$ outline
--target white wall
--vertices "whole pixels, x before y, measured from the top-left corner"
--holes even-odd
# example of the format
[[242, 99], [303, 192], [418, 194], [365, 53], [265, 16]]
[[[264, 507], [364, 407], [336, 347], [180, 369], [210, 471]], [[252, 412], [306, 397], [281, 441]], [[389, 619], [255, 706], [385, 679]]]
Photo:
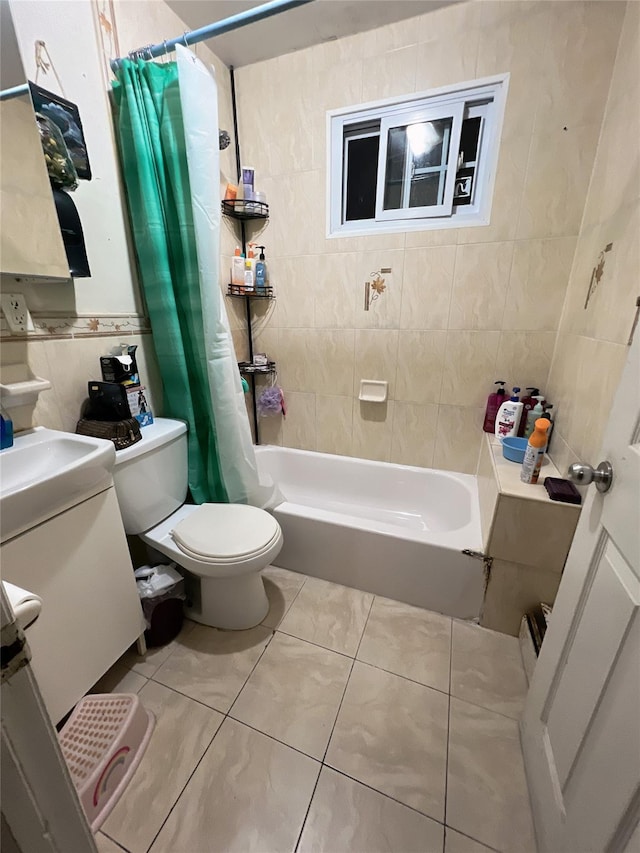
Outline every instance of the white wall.
[[[2, 347], [0, 365], [28, 362], [35, 374], [51, 380], [53, 388], [42, 394], [35, 409], [15, 410], [17, 430], [39, 424], [73, 431], [89, 379], [100, 378], [99, 357], [121, 341], [138, 345], [138, 364], [154, 414], [162, 414], [162, 384], [137, 279], [123, 189], [121, 185], [109, 97], [110, 82], [109, 59], [137, 47], [179, 35], [189, 28], [162, 0], [115, 0], [110, 37], [100, 26], [96, 9], [110, 15], [110, 4], [88, 0], [12, 0], [10, 4], [27, 77], [35, 81], [34, 41], [44, 39], [62, 85], [58, 85], [54, 73], [39, 76], [39, 84], [79, 105], [93, 174], [91, 182], [81, 182], [74, 195], [83, 225], [92, 278], [53, 284], [20, 284], [3, 275], [2, 290], [24, 291], [36, 323], [36, 332], [20, 340], [12, 337], [2, 322]], [[218, 84], [221, 127], [233, 131], [228, 70], [203, 43], [195, 48], [201, 60], [214, 67]], [[221, 184], [235, 178], [234, 150], [232, 145], [221, 156]], [[221, 237], [225, 255], [236, 240], [226, 226]], [[241, 318], [232, 319], [235, 330], [239, 330]], [[233, 333], [241, 342], [240, 330]]]
[[[40, 313], [59, 312], [98, 315], [144, 313], [128, 231], [125, 200], [120, 178], [109, 97], [110, 79], [107, 63], [113, 55], [103, 50], [96, 4], [90, 0], [11, 0], [10, 4], [27, 79], [35, 80], [34, 44], [37, 39], [44, 40], [62, 85], [58, 84], [54, 72], [39, 75], [38, 84], [77, 103], [82, 119], [93, 176], [91, 182], [81, 181], [73, 196], [81, 218], [92, 277], [62, 284], [10, 285], [26, 293], [30, 309]], [[115, 20], [111, 22], [122, 54], [141, 46], [179, 35], [190, 28], [161, 0], [121, 0], [114, 4]], [[201, 59], [215, 70], [219, 88], [220, 124], [233, 133], [228, 70], [204, 43], [194, 49]], [[222, 183], [235, 178], [233, 145], [221, 154]], [[3, 280], [3, 290], [7, 289], [9, 282]], [[105, 37], [107, 47], [114, 42]]]
[[27, 285], [25, 290], [30, 308], [39, 312], [56, 311], [102, 314], [119, 313], [142, 313], [142, 305], [130, 256], [123, 213], [123, 200], [118, 171], [106, 82], [103, 72], [102, 51], [95, 31], [93, 4], [87, 0], [12, 0], [11, 8], [27, 78], [35, 81], [34, 43], [38, 39], [44, 40], [64, 90], [57, 82], [54, 73], [39, 74], [38, 83], [48, 89], [64, 96], [79, 106], [93, 175], [91, 182], [82, 181], [73, 196], [81, 218], [92, 276], [69, 284]]

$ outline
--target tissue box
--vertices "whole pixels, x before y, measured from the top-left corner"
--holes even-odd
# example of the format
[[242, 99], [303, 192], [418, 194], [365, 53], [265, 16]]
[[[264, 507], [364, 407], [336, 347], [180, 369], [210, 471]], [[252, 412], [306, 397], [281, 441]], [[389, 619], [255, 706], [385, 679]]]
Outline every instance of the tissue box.
[[114, 355], [100, 356], [100, 364], [104, 382], [112, 382], [127, 385], [139, 385], [140, 381], [135, 354], [137, 347], [136, 345], [127, 346], [127, 356], [131, 359], [130, 363], [124, 363], [121, 356]]
[[139, 385], [131, 386], [126, 386], [127, 397], [132, 416], [139, 422], [140, 426], [147, 426], [153, 423], [153, 416], [147, 402], [144, 394], [145, 386]]

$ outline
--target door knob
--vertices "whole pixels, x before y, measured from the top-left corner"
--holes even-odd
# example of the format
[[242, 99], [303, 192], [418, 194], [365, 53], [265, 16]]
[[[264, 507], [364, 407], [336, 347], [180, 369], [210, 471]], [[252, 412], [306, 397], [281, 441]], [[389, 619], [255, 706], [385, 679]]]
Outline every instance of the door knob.
[[613, 478], [613, 469], [609, 461], [603, 461], [594, 469], [591, 465], [576, 463], [571, 465], [568, 470], [568, 479], [572, 482], [581, 485], [587, 485], [594, 481], [599, 492], [606, 492], [610, 488]]

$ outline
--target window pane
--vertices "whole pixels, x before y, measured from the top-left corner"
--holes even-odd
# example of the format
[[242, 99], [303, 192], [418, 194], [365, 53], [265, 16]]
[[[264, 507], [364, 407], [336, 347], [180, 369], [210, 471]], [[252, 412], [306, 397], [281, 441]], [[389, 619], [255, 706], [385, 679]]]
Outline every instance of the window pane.
[[[410, 207], [432, 206], [440, 203], [441, 197], [444, 190], [444, 173], [438, 171], [425, 174], [415, 178], [411, 183], [410, 200]], [[442, 181], [442, 188], [440, 185]]]
[[406, 156], [407, 138], [406, 127], [398, 127], [388, 130], [387, 157], [385, 176], [384, 209], [397, 209], [402, 207], [403, 190]]
[[447, 160], [448, 152], [448, 144], [452, 123], [452, 118], [444, 119], [410, 125], [407, 130], [415, 167], [419, 168], [431, 166], [438, 166]]
[[345, 220], [350, 221], [375, 218], [375, 210], [378, 154], [379, 147], [379, 135], [357, 139], [347, 140], [348, 156], [347, 181], [345, 190], [346, 200]]
[[462, 124], [460, 147], [460, 151], [463, 156], [463, 162], [467, 163], [476, 161], [477, 155], [478, 141], [481, 122], [481, 117], [477, 117], [465, 119]]
[[447, 118], [390, 128], [388, 132], [384, 198], [384, 209], [388, 210], [412, 207], [434, 206], [442, 204], [445, 187], [446, 164], [449, 154], [449, 145], [453, 119]]

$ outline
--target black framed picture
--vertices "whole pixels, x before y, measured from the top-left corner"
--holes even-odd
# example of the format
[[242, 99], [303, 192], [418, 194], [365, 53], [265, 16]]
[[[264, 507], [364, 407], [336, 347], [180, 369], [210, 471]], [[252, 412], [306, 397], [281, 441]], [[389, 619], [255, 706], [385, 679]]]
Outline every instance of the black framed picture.
[[461, 168], [457, 170], [454, 188], [454, 205], [460, 205], [471, 204], [473, 192], [473, 188], [475, 169], [473, 166], [466, 168]]
[[29, 82], [33, 104], [36, 111], [54, 122], [61, 132], [74, 165], [79, 179], [91, 180], [92, 175], [79, 111], [76, 105], [62, 97], [52, 93], [33, 83]]

